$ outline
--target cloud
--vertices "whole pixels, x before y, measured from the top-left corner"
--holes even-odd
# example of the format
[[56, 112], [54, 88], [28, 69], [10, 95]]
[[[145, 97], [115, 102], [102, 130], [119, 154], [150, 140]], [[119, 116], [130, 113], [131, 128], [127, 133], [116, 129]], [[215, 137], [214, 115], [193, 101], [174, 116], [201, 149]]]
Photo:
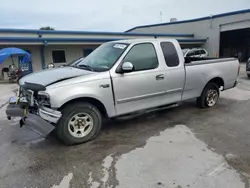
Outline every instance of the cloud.
[[[45, 0], [41, 1], [33, 0], [12, 0], [10, 4], [8, 0], [1, 2], [0, 21], [0, 27], [5, 28], [30, 28], [37, 29], [43, 26], [50, 26], [57, 29], [76, 30], [88, 30], [111, 31], [123, 31], [135, 26], [139, 25], [159, 23], [162, 20], [167, 23], [173, 16], [179, 20], [194, 18], [236, 10], [250, 8], [250, 1], [248, 0], [195, 0], [153, 0], [128, 0], [124, 1], [114, 0], [95, 0], [91, 1], [83, 0]], [[162, 17], [160, 14], [162, 11]]]

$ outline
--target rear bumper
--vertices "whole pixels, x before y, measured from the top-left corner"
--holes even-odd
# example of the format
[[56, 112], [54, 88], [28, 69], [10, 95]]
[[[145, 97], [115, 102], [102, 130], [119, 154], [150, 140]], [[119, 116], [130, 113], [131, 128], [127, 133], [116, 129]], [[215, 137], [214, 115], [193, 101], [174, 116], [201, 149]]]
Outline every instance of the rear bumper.
[[15, 104], [9, 104], [6, 109], [6, 114], [9, 120], [12, 117], [21, 117], [22, 119], [22, 121], [20, 121], [30, 129], [45, 137], [53, 131], [55, 127], [50, 123], [57, 123], [61, 116], [61, 113], [52, 109], [46, 108], [45, 107], [39, 108], [39, 115], [28, 113], [26, 116], [24, 111], [19, 105]]

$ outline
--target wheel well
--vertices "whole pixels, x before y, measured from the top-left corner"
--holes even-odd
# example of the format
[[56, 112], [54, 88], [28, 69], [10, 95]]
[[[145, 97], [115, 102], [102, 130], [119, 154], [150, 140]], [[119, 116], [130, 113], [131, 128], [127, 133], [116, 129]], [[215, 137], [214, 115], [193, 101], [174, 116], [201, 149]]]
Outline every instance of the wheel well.
[[213, 83], [217, 84], [219, 88], [222, 87], [224, 88], [224, 82], [222, 78], [218, 77], [212, 79], [207, 83]]
[[93, 105], [98, 108], [103, 116], [107, 116], [107, 112], [105, 106], [98, 100], [94, 98], [87, 97], [83, 97], [81, 98], [77, 98], [69, 101], [62, 105], [60, 108], [61, 109], [70, 104], [78, 102], [88, 102], [92, 104]]

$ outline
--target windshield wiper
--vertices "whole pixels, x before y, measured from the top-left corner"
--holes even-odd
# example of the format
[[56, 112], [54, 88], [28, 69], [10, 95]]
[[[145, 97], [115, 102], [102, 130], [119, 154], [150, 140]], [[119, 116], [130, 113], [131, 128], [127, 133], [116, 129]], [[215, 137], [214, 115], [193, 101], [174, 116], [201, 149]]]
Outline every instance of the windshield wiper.
[[91, 66], [84, 64], [80, 64], [82, 65], [76, 65], [76, 67], [84, 68], [88, 70], [93, 71], [93, 68]]

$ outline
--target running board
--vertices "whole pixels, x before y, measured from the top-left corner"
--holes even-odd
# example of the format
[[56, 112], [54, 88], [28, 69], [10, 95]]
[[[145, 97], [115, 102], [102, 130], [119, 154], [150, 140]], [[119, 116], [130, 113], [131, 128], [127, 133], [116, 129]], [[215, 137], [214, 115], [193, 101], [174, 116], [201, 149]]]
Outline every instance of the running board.
[[178, 103], [173, 103], [175, 104], [166, 105], [151, 109], [152, 110], [148, 110], [144, 113], [149, 113], [150, 112], [163, 110], [171, 108], [178, 107]]
[[178, 103], [172, 103], [172, 104], [160, 106], [158, 107], [152, 108], [145, 110], [143, 110], [127, 114], [115, 117], [114, 119], [119, 118], [126, 118], [130, 116], [135, 117], [140, 115], [149, 113], [157, 111], [165, 110], [166, 109], [173, 108], [178, 106]]

